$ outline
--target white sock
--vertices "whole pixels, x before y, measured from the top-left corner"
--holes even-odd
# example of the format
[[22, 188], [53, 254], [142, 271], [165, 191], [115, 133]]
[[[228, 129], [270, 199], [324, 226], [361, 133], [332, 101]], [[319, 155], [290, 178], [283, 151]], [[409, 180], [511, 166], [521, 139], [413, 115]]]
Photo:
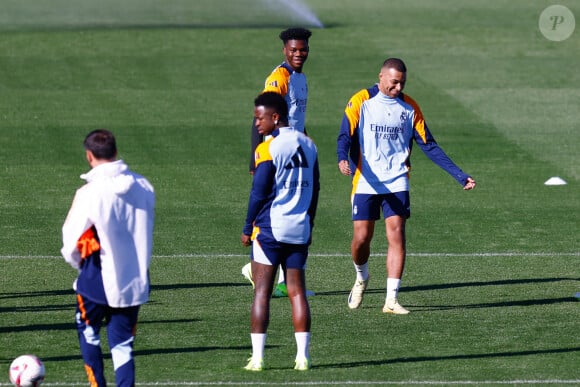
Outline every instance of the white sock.
[[309, 358], [310, 332], [295, 332], [295, 337], [297, 346], [297, 350], [296, 359], [303, 358]]
[[286, 282], [285, 281], [285, 279], [284, 272], [281, 265], [280, 267], [279, 265], [279, 271], [278, 284]]
[[368, 262], [364, 263], [366, 264], [360, 265], [354, 264], [356, 273], [356, 276], [357, 280], [367, 280], [369, 276], [368, 267]]
[[391, 278], [387, 278], [386, 285], [386, 297], [387, 299], [392, 298], [397, 298], [397, 297], [401, 282], [401, 279]]
[[264, 351], [266, 340], [266, 333], [251, 333], [252, 351], [252, 358], [257, 360], [258, 359], [263, 359], [264, 357]]

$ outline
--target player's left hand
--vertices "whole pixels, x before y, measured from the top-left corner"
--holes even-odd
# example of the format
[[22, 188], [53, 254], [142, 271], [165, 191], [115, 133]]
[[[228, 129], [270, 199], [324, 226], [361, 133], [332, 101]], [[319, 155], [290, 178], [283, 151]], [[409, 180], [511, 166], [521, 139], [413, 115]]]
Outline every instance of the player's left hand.
[[467, 180], [466, 184], [465, 184], [463, 189], [466, 190], [473, 190], [476, 186], [476, 182], [473, 178], [469, 177], [468, 176]]

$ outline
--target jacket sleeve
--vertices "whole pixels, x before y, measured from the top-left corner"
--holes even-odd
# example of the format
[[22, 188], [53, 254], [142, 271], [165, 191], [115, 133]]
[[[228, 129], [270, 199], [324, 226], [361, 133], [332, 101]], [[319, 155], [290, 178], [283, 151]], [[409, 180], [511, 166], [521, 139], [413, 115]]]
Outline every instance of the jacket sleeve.
[[349, 160], [349, 152], [351, 148], [352, 144], [350, 126], [346, 113], [343, 118], [339, 133], [337, 140], [337, 158], [338, 158], [337, 162], [344, 160]]
[[467, 183], [467, 178], [470, 176], [464, 172], [454, 163], [437, 143], [428, 130], [427, 126], [425, 126], [427, 135], [425, 142], [422, 137], [415, 134], [415, 141], [428, 158], [454, 178], [457, 182], [463, 186]]
[[259, 145], [256, 151], [256, 168], [253, 177], [252, 186], [248, 202], [248, 206], [246, 218], [243, 230], [243, 235], [251, 235], [254, 222], [274, 192], [275, 168], [268, 150], [269, 143], [267, 142]]
[[88, 210], [91, 206], [87, 197], [87, 190], [85, 186], [77, 190], [71, 207], [69, 211], [66, 219], [62, 228], [62, 237], [63, 245], [61, 249], [61, 253], [64, 259], [74, 268], [79, 269], [81, 260], [81, 252], [78, 247], [78, 242], [81, 237], [92, 225], [89, 215]]
[[311, 227], [315, 226], [314, 225], [314, 220], [316, 216], [320, 187], [320, 176], [318, 159], [316, 159], [313, 172], [313, 180], [314, 184], [313, 189], [311, 203], [309, 208], [308, 213], [310, 220]]

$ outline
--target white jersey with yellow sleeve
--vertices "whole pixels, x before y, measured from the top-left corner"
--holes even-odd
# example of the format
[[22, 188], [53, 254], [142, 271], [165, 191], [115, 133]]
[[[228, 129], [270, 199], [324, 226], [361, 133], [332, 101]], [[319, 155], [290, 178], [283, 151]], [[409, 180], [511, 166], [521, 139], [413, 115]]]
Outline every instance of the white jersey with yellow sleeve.
[[305, 121], [308, 96], [308, 91], [307, 80], [305, 74], [301, 72], [297, 72], [285, 62], [275, 68], [265, 81], [265, 86], [263, 92], [276, 92], [285, 98], [289, 109], [289, 126], [301, 132], [305, 132]]
[[279, 133], [274, 133], [272, 138], [258, 145], [255, 153], [256, 165], [243, 233], [259, 239], [263, 238], [289, 244], [308, 244], [311, 239], [311, 233], [318, 203], [319, 181], [319, 172], [317, 148], [311, 139], [301, 132], [288, 127], [279, 128]]
[[454, 163], [437, 144], [426, 123], [419, 107], [413, 99], [402, 93], [396, 98], [391, 98], [381, 93], [377, 84], [369, 88], [361, 90], [351, 97], [346, 107], [337, 141], [337, 150], [338, 162], [350, 159], [352, 174], [353, 189], [352, 194], [385, 194], [409, 190], [410, 157], [413, 141], [418, 145], [428, 158], [444, 170], [460, 184], [465, 185], [469, 176]]

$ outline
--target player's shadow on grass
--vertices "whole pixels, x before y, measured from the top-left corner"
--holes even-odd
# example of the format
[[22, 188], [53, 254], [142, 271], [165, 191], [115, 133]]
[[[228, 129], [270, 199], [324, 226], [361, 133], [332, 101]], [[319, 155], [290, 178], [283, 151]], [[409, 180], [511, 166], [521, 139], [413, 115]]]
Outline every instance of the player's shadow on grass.
[[[71, 311], [71, 321], [63, 323], [41, 324], [34, 324], [17, 326], [7, 327], [4, 326], [0, 327], [0, 334], [9, 333], [40, 331], [67, 331], [69, 330], [74, 331], [75, 327], [73, 316]], [[139, 321], [140, 326], [148, 324], [178, 324], [183, 323], [188, 324], [201, 321], [200, 319], [174, 319], [170, 320], [147, 320]], [[70, 308], [74, 312], [74, 306]]]
[[[70, 309], [74, 309], [74, 290], [71, 288], [65, 289], [44, 291], [0, 293], [0, 300], [7, 299], [35, 299], [30, 301], [30, 305], [8, 306], [0, 306], [0, 313], [40, 312], [60, 311]], [[63, 304], [50, 304], [49, 301], [38, 301], [45, 297], [57, 297], [60, 296], [65, 296], [64, 302], [68, 300], [66, 296], [70, 297], [71, 302]], [[63, 299], [59, 299], [58, 301], [63, 301]], [[32, 305], [36, 303], [41, 305]], [[54, 302], [57, 300], [51, 300]]]
[[376, 366], [403, 363], [415, 363], [439, 361], [454, 360], [465, 360], [484, 359], [521, 356], [532, 356], [546, 354], [571, 353], [580, 352], [580, 346], [573, 348], [565, 348], [538, 350], [504, 352], [477, 354], [467, 354], [443, 356], [425, 356], [407, 357], [387, 359], [340, 363], [328, 364], [319, 364], [314, 368], [350, 368]]
[[543, 299], [517, 300], [513, 301], [490, 303], [465, 304], [447, 305], [417, 305], [407, 304], [415, 311], [445, 310], [464, 309], [494, 308], [496, 308], [519, 306], [530, 306], [547, 305], [563, 303], [575, 303], [578, 301], [573, 297], [561, 297], [563, 298]]
[[[193, 283], [171, 284], [152, 284], [150, 287], [151, 291], [159, 290], [163, 291], [166, 290], [189, 289], [219, 287], [247, 287], [249, 283], [233, 282], [218, 282], [214, 283]], [[33, 297], [58, 296], [74, 295], [75, 293], [71, 287], [67, 289], [45, 291], [23, 292], [14, 292], [0, 293], [0, 299], [23, 298]]]
[[74, 321], [71, 316], [71, 322], [69, 323], [38, 324], [34, 324], [18, 326], [6, 327], [4, 326], [0, 327], [0, 334], [9, 333], [29, 332], [36, 331], [43, 331], [41, 332], [50, 331], [66, 331], [75, 329]]
[[[171, 348], [161, 348], [153, 349], [137, 350], [134, 352], [136, 356], [144, 356], [151, 355], [168, 354], [191, 353], [214, 351], [242, 351], [250, 353], [252, 349], [250, 345], [244, 345], [240, 346], [207, 346], [193, 347]], [[265, 349], [275, 348], [280, 347], [277, 345], [267, 345]]]
[[[242, 346], [209, 346], [191, 347], [169, 348], [145, 349], [138, 349], [133, 352], [136, 357], [152, 355], [169, 354], [177, 354], [194, 353], [216, 351], [238, 351], [251, 352], [251, 346], [246, 345]], [[82, 356], [79, 354], [65, 356], [43, 357], [43, 361], [48, 362], [82, 360]], [[110, 353], [103, 353], [103, 357], [106, 359], [110, 359], [111, 357]], [[266, 349], [276, 348], [280, 346], [277, 345], [266, 345]], [[106, 345], [102, 347], [105, 351], [107, 349]]]
[[0, 299], [21, 298], [25, 298], [34, 297], [32, 298], [51, 296], [55, 296], [74, 295], [74, 291], [71, 287], [67, 289], [54, 290], [46, 291], [20, 292], [4, 293], [0, 293]]
[[248, 283], [241, 283], [225, 282], [227, 283], [219, 282], [214, 283], [191, 283], [175, 284], [151, 285], [151, 291], [162, 291], [171, 290], [169, 291], [184, 289], [214, 288], [227, 287], [225, 288], [234, 287], [248, 287]]
[[[410, 286], [404, 286], [400, 288], [400, 293], [423, 291], [454, 289], [468, 287], [497, 286], [504, 286], [526, 284], [531, 284], [550, 283], [566, 281], [580, 281], [580, 278], [566, 277], [559, 277], [555, 278], [543, 278], [517, 279], [490, 281], [479, 281], [459, 283], [434, 284], [430, 285]], [[351, 292], [350, 287], [344, 290], [316, 292], [316, 296], [324, 296], [347, 295]], [[370, 288], [365, 291], [365, 294], [385, 293], [385, 288]]]
[[580, 278], [566, 277], [557, 277], [553, 278], [540, 278], [518, 279], [501, 280], [491, 281], [478, 281], [461, 283], [439, 284], [416, 286], [402, 287], [401, 291], [409, 292], [416, 291], [425, 291], [438, 290], [453, 289], [467, 287], [496, 286], [500, 286], [526, 284], [533, 284], [550, 283], [566, 281], [580, 281]]
[[74, 310], [75, 306], [74, 302], [69, 304], [63, 304], [41, 305], [30, 305], [20, 306], [4, 307], [0, 307], [0, 313], [11, 313], [34, 312], [46, 312], [67, 310], [71, 309]]

